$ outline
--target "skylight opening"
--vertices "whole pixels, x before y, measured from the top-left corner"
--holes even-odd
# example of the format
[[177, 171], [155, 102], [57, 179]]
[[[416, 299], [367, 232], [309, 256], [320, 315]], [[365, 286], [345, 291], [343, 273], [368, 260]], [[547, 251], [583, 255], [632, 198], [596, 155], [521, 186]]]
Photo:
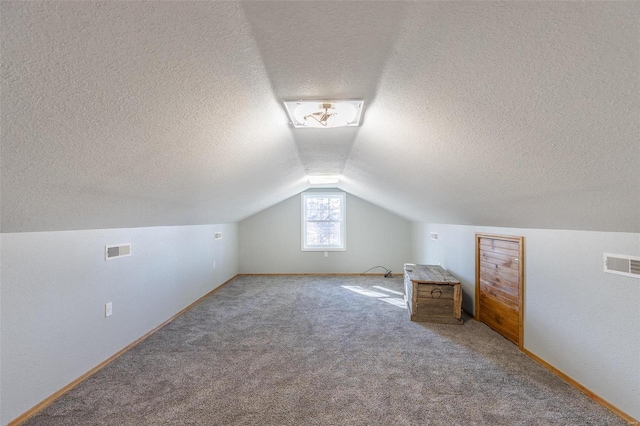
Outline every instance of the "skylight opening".
[[340, 175], [308, 175], [308, 179], [310, 184], [315, 185], [336, 184], [338, 183], [340, 179]]

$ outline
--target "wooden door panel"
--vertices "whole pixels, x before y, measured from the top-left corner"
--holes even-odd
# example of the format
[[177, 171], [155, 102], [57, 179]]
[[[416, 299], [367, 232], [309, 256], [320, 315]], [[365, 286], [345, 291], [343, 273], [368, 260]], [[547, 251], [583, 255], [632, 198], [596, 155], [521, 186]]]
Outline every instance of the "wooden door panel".
[[501, 334], [506, 338], [522, 347], [523, 262], [523, 237], [513, 237], [476, 234], [476, 319], [484, 323]]
[[511, 255], [499, 253], [489, 252], [491, 251], [480, 249], [481, 257], [486, 258], [489, 262], [507, 267], [511, 267], [515, 265], [517, 270], [518, 262], [513, 260], [518, 258], [518, 255]]
[[488, 266], [483, 264], [481, 267], [481, 271], [484, 273], [490, 273], [496, 275], [505, 279], [517, 281], [519, 276], [519, 271], [514, 269], [508, 268], [497, 268]]
[[483, 303], [483, 308], [486, 308], [481, 312], [481, 316], [488, 318], [493, 318], [498, 323], [509, 323], [514, 326], [518, 325], [519, 310], [517, 304], [510, 306], [506, 305], [499, 300], [485, 293], [480, 294], [481, 303]]
[[483, 289], [485, 285], [491, 288], [495, 288], [497, 289], [513, 295], [516, 300], [520, 295], [518, 287], [518, 280], [503, 276], [489, 273], [481, 271], [479, 278], [480, 282], [480, 288]]
[[480, 258], [485, 266], [494, 269], [509, 269], [513, 270], [517, 272], [519, 270], [519, 266], [518, 262], [514, 262], [515, 257], [500, 257], [489, 255], [485, 252], [480, 252]]
[[481, 289], [495, 289], [512, 296], [513, 300], [517, 301], [519, 297], [519, 291], [518, 280], [508, 276], [497, 274], [492, 271], [484, 272], [481, 271], [480, 278]]
[[519, 312], [515, 309], [507, 309], [501, 304], [487, 298], [485, 300], [481, 294], [481, 303], [485, 304], [484, 309], [480, 314], [480, 320], [512, 342], [519, 345]]
[[505, 248], [519, 250], [519, 242], [514, 240], [503, 240], [492, 238], [494, 236], [487, 236], [485, 237], [480, 237], [483, 239], [480, 242], [481, 245], [491, 248]]
[[500, 302], [512, 307], [515, 309], [519, 309], [519, 299], [518, 295], [509, 294], [508, 291], [514, 291], [511, 289], [505, 291], [495, 287], [491, 286], [484, 286], [485, 281], [481, 279], [481, 287], [480, 294], [493, 299]]
[[481, 274], [480, 278], [484, 281], [489, 285], [492, 285], [506, 288], [508, 287], [513, 289], [513, 292], [516, 296], [519, 292], [518, 285], [518, 278], [517, 274], [511, 274], [495, 269], [491, 269], [483, 268], [481, 270]]
[[517, 246], [507, 248], [493, 247], [490, 246], [485, 244], [481, 244], [480, 249], [484, 251], [516, 257], [519, 255], [519, 250], [518, 252]]

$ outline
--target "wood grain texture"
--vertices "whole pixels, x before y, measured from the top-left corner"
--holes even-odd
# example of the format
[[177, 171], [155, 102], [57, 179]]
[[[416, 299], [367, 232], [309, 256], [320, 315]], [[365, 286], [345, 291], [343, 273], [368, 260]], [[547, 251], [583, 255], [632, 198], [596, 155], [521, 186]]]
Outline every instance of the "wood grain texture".
[[484, 285], [484, 282], [481, 278], [481, 287], [480, 296], [485, 298], [490, 299], [503, 304], [515, 310], [519, 310], [519, 301], [518, 296], [514, 297], [505, 291], [492, 287]]
[[516, 344], [519, 344], [519, 309], [509, 306], [494, 298], [480, 294], [480, 301], [482, 308], [480, 314], [480, 320], [487, 325], [501, 334], [506, 338]]
[[456, 277], [438, 265], [427, 265], [405, 264], [405, 272], [408, 274], [411, 281], [419, 283], [442, 284], [459, 284], [460, 282]]
[[518, 256], [519, 252], [517, 244], [512, 244], [510, 243], [508, 247], [504, 247], [496, 246], [492, 247], [485, 243], [481, 242], [480, 246], [481, 250], [486, 250], [501, 254], [513, 256]]
[[439, 284], [433, 285], [427, 284], [423, 284], [418, 287], [418, 291], [417, 295], [419, 298], [422, 297], [433, 299], [454, 299], [454, 285], [443, 285]]
[[428, 313], [429, 315], [440, 316], [440, 315], [447, 316], [453, 316], [453, 299], [447, 300], [438, 299], [422, 298], [418, 297], [416, 304], [416, 311], [419, 312], [423, 311]]
[[460, 281], [440, 266], [428, 265], [405, 264], [405, 297], [407, 301], [411, 321], [430, 322], [448, 324], [463, 324], [461, 313], [462, 294]]
[[483, 234], [477, 233], [476, 241], [476, 320], [483, 322], [509, 340], [518, 345], [522, 350], [523, 336], [523, 316], [524, 264], [523, 260], [524, 250], [524, 238], [520, 237]]
[[516, 302], [518, 301], [518, 297], [519, 293], [517, 287], [514, 288], [514, 282], [507, 280], [503, 280], [489, 276], [483, 275], [480, 280], [481, 284], [481, 288], [486, 289], [490, 294], [493, 291], [504, 294], [504, 296]]
[[519, 280], [519, 271], [507, 268], [492, 268], [485, 266], [481, 265], [481, 271], [485, 274], [492, 274], [502, 279], [511, 280]]
[[512, 237], [510, 236], [490, 234], [481, 234], [487, 238], [493, 240], [488, 246], [495, 247], [517, 249], [518, 241], [514, 239], [508, 240], [502, 239], [505, 237]]
[[519, 270], [518, 262], [514, 262], [512, 257], [510, 258], [506, 256], [495, 254], [491, 254], [485, 251], [481, 251], [480, 257], [483, 261], [484, 266], [493, 269], [511, 269], [515, 271]]

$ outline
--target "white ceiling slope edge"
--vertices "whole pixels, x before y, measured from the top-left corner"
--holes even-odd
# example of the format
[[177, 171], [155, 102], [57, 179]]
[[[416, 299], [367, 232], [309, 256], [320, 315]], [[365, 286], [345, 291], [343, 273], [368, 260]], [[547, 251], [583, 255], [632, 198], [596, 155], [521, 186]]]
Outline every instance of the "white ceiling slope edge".
[[[640, 2], [157, 2], [6, 2], [1, 2], [2, 84], [0, 230], [11, 232], [236, 222], [308, 188], [304, 173], [343, 173], [342, 189], [411, 220], [478, 225], [640, 232], [640, 40]], [[282, 99], [365, 99], [362, 127], [325, 130], [293, 129], [288, 125]]]

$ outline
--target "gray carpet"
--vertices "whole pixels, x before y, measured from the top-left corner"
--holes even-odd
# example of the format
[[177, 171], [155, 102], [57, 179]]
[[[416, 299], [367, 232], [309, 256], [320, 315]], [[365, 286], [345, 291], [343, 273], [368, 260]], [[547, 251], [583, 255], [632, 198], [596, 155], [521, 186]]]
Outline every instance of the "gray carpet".
[[239, 277], [103, 369], [29, 421], [28, 425], [155, 425], [160, 424], [241, 425], [625, 425], [623, 421], [518, 351], [517, 347], [481, 323], [468, 318], [464, 326], [411, 323], [405, 308], [394, 305], [403, 297], [387, 290], [402, 292], [401, 278], [363, 277], [252, 277]]

